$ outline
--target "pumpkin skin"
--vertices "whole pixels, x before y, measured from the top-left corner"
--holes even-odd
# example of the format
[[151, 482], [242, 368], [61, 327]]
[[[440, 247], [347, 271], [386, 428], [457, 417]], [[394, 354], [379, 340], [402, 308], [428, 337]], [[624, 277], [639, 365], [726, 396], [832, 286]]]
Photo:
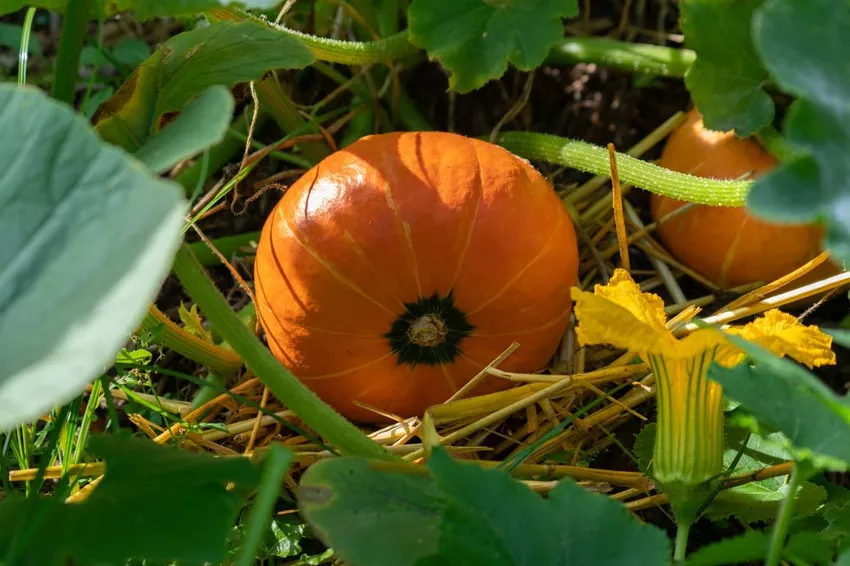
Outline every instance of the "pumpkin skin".
[[[704, 205], [695, 206], [657, 226], [658, 236], [669, 252], [679, 261], [698, 272], [722, 288], [729, 288], [761, 281], [767, 283], [785, 275], [800, 267], [820, 253], [821, 229], [814, 225], [773, 224], [755, 217], [744, 207], [716, 207]], [[695, 109], [690, 111], [685, 122], [670, 135], [658, 163], [669, 169], [702, 177], [721, 179], [734, 179], [749, 175], [756, 177], [774, 168], [778, 161], [752, 139], [740, 139], [732, 132], [706, 130], [700, 113]], [[652, 220], [656, 221], [688, 203], [652, 193], [650, 205]]]
[[[531, 165], [498, 146], [454, 134], [435, 132], [406, 132], [367, 136], [324, 159], [289, 188], [266, 220], [258, 246], [254, 270], [257, 312], [272, 353], [318, 396], [349, 419], [361, 422], [386, 422], [385, 418], [354, 404], [355, 400], [400, 417], [420, 416], [430, 406], [445, 401], [516, 340], [522, 345], [498, 367], [508, 371], [529, 372], [543, 368], [554, 352], [568, 323], [571, 307], [570, 288], [577, 283], [578, 253], [573, 223], [549, 184]], [[510, 387], [510, 381], [487, 376], [470, 394], [482, 394]]]

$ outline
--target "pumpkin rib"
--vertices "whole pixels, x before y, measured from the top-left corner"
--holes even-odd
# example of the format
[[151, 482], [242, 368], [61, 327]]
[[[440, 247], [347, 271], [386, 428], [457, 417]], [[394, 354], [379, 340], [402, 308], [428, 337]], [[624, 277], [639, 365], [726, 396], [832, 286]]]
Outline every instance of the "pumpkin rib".
[[311, 381], [323, 380], [342, 377], [347, 374], [359, 371], [370, 366], [381, 362], [393, 356], [392, 351], [378, 358], [376, 358], [366, 363], [337, 372], [330, 373], [314, 376], [304, 375], [299, 377], [305, 380], [313, 380]]
[[396, 313], [382, 304], [366, 293], [352, 281], [348, 280], [323, 257], [316, 251], [306, 244], [294, 228], [285, 217], [283, 223], [289, 231], [296, 242], [337, 281], [350, 289], [370, 303], [387, 312], [396, 317]]
[[376, 279], [390, 296], [394, 298], [398, 302], [401, 309], [405, 308], [404, 302], [395, 291], [391, 290], [379, 273], [366, 254], [356, 241], [352, 235], [346, 230], [343, 235], [353, 248], [355, 252], [368, 267]]
[[459, 356], [471, 364], [482, 368], [482, 370], [490, 365], [492, 361], [485, 363], [478, 361], [473, 358], [468, 354], [464, 352], [459, 352]]
[[459, 388], [456, 382], [449, 372], [446, 364], [440, 364], [441, 371], [445, 377], [450, 389], [454, 393], [458, 392]]
[[[369, 383], [357, 393], [351, 395], [352, 402], [360, 399], [360, 397], [364, 396], [376, 387], [381, 388], [385, 387], [385, 383], [379, 380], [376, 380]], [[398, 396], [400, 398], [405, 398], [415, 383], [415, 379], [411, 379], [412, 375], [416, 370], [412, 368], [409, 370], [411, 375], [407, 376], [408, 378], [404, 380], [405, 388]], [[391, 408], [379, 406], [374, 406], [375, 408], [392, 413]]]
[[555, 237], [558, 233], [564, 220], [564, 216], [560, 215], [553, 230], [546, 243], [530, 261], [510, 279], [502, 289], [476, 308], [470, 310], [467, 314], [468, 318], [480, 312], [501, 297], [512, 286], [537, 262], [550, 250], [555, 241]]
[[478, 197], [476, 201], [476, 208], [471, 218], [466, 240], [465, 245], [459, 259], [457, 269], [452, 281], [450, 288], [454, 288], [465, 264], [467, 254], [472, 242], [483, 197], [483, 190], [484, 176], [481, 164], [481, 159], [477, 144], [470, 140], [470, 144], [475, 154], [478, 167], [478, 181], [475, 185], [478, 191]]
[[384, 191], [388, 204], [399, 224], [404, 235], [410, 257], [412, 270], [417, 287], [417, 295], [421, 297], [423, 294], [418, 262], [413, 244], [410, 224], [405, 221], [392, 193], [390, 183], [384, 179]]
[[542, 330], [557, 324], [563, 321], [563, 319], [569, 317], [570, 311], [568, 310], [540, 325], [529, 328], [507, 332], [493, 333], [492, 334], [488, 333], [477, 332], [473, 335], [477, 337], [495, 338], [518, 335], [529, 334]]
[[[281, 327], [288, 325], [293, 325], [312, 332], [318, 332], [340, 336], [364, 339], [368, 338], [372, 339], [376, 342], [384, 342], [383, 338], [374, 335], [370, 333], [364, 333], [360, 334], [327, 329], [306, 325], [298, 320], [282, 318], [276, 311], [271, 311], [275, 319]], [[264, 287], [261, 282], [261, 277], [259, 273], [255, 276], [256, 292], [262, 296], [267, 304], [269, 302]]]
[[744, 231], [746, 226], [749, 221], [749, 217], [744, 216], [734, 238], [733, 242], [729, 247], [724, 258], [720, 273], [720, 279], [719, 283], [721, 287], [726, 287], [728, 282], [728, 275], [734, 263], [734, 260], [740, 244], [743, 238]]

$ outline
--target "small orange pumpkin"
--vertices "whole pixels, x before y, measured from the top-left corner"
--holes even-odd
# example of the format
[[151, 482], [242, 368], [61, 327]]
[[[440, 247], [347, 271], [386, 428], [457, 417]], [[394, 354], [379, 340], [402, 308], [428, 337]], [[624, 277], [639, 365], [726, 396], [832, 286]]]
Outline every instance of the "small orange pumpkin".
[[[521, 347], [499, 366], [508, 371], [530, 372], [542, 369], [553, 354], [567, 325], [571, 306], [570, 289], [577, 282], [578, 252], [573, 223], [549, 184], [531, 165], [498, 146], [454, 134], [434, 132], [411, 132], [368, 136], [324, 159], [289, 188], [266, 221], [259, 242], [254, 271], [258, 316], [274, 355], [320, 397], [352, 421], [384, 422], [376, 413], [358, 406], [355, 401], [401, 417], [419, 416], [430, 406], [445, 401], [516, 340]], [[487, 376], [472, 393], [489, 393], [510, 386], [508, 381]]]
[[[676, 259], [700, 273], [723, 289], [761, 281], [767, 283], [785, 275], [800, 267], [820, 253], [822, 229], [814, 225], [778, 225], [756, 218], [744, 207], [717, 207], [695, 204], [691, 209], [663, 222], [657, 229], [659, 239]], [[776, 159], [753, 140], [738, 138], [734, 132], [719, 132], [706, 129], [700, 113], [695, 109], [690, 111], [685, 122], [670, 135], [658, 163], [669, 169], [698, 176], [720, 179], [734, 179], [750, 175], [757, 177], [778, 165]], [[652, 219], [656, 221], [688, 203], [652, 193], [650, 201]]]

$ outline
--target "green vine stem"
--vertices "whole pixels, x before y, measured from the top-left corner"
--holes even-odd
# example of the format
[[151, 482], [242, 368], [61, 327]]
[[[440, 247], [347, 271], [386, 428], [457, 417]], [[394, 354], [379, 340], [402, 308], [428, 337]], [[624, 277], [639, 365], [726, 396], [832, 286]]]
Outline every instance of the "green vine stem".
[[[580, 63], [590, 63], [622, 70], [659, 76], [682, 77], [695, 60], [695, 54], [692, 50], [590, 37], [573, 37], [563, 39], [551, 49], [544, 64], [561, 65]], [[274, 26], [281, 32], [301, 40], [320, 61], [353, 65], [369, 65], [402, 59], [420, 54], [420, 50], [409, 41], [409, 32], [405, 30], [376, 41], [359, 42], [345, 41], [319, 37], [292, 30], [282, 26]], [[238, 8], [222, 8], [206, 11], [207, 17], [212, 21], [236, 21], [251, 20], [269, 25], [274, 25]]]
[[679, 49], [656, 45], [627, 42], [597, 37], [566, 38], [551, 49], [545, 63], [551, 65], [564, 65], [580, 63], [591, 63], [628, 72], [636, 72], [650, 75], [682, 78], [696, 59], [695, 51], [687, 49]]
[[769, 124], [757, 133], [756, 137], [760, 144], [770, 152], [775, 157], [780, 161], [785, 162], [794, 160], [802, 155], [800, 152], [793, 148], [776, 128]]
[[386, 460], [399, 460], [370, 439], [360, 430], [321, 400], [279, 362], [249, 329], [244, 325], [206, 274], [188, 246], [184, 244], [177, 252], [173, 268], [175, 274], [188, 293], [218, 332], [280, 401], [284, 403], [292, 410], [311, 428], [326, 439], [343, 454], [370, 457]]
[[677, 525], [674, 553], [674, 561], [677, 563], [684, 563], [687, 552], [687, 545], [689, 536], [690, 526], [691, 526], [689, 522], [678, 522]]
[[[217, 251], [226, 258], [230, 257], [235, 253], [246, 247], [250, 246], [254, 242], [258, 242], [261, 234], [258, 230], [241, 234], [226, 236], [211, 240], [211, 242]], [[221, 260], [209, 247], [204, 241], [197, 241], [188, 245], [201, 265], [206, 267], [220, 264]]]
[[[750, 181], [729, 181], [708, 179], [676, 172], [621, 153], [617, 153], [617, 164], [620, 181], [658, 194], [690, 202], [715, 206], [744, 206], [746, 195], [751, 185]], [[588, 143], [550, 135], [515, 131], [501, 133], [494, 142], [525, 159], [561, 165], [597, 175], [610, 175], [610, 163], [607, 149]]]
[[52, 97], [57, 100], [73, 106], [76, 81], [78, 77], [79, 59], [85, 38], [88, 16], [91, 12], [93, 0], [69, 0], [66, 9], [60, 38], [55, 66], [55, 74], [52, 91]]
[[155, 306], [151, 305], [141, 324], [141, 328], [154, 334], [157, 343], [174, 351], [204, 366], [212, 372], [226, 377], [230, 377], [236, 374], [242, 366], [242, 360], [235, 352], [209, 343], [185, 330], [173, 322]]
[[778, 516], [772, 530], [771, 538], [767, 557], [765, 563], [766, 566], [778, 566], [784, 546], [786, 536], [788, 532], [796, 501], [798, 488], [801, 482], [801, 472], [799, 464], [794, 463], [792, 467], [788, 484], [787, 494], [782, 501]]

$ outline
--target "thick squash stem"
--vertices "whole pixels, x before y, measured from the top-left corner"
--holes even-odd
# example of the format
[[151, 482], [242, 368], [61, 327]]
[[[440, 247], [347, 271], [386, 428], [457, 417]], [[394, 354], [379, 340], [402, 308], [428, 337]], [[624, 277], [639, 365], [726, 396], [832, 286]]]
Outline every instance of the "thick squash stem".
[[344, 455], [368, 457], [387, 460], [399, 460], [370, 439], [365, 434], [321, 400], [280, 363], [249, 329], [244, 325], [206, 274], [187, 244], [183, 244], [176, 255], [173, 271], [189, 294], [219, 333], [277, 398], [284, 403], [310, 427]]
[[[620, 181], [662, 195], [690, 202], [715, 206], [744, 206], [751, 181], [730, 181], [709, 179], [672, 171], [622, 153], [617, 153], [617, 165]], [[607, 149], [584, 142], [545, 134], [514, 131], [501, 133], [494, 142], [515, 154], [526, 159], [561, 165], [597, 175], [610, 175], [610, 163]]]

